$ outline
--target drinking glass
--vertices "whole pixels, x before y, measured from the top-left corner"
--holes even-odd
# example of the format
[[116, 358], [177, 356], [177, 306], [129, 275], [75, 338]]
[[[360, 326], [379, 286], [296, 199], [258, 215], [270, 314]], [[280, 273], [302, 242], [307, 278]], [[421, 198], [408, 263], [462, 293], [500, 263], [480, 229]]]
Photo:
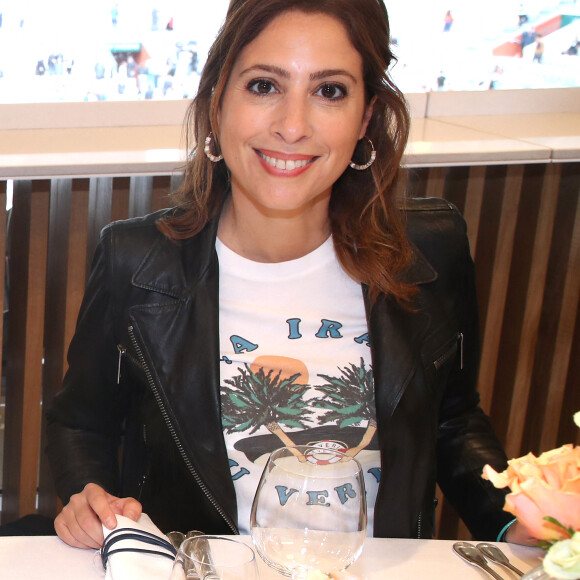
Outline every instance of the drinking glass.
[[309, 572], [318, 571], [326, 574], [346, 568], [354, 562], [361, 553], [366, 533], [367, 518], [364, 480], [361, 466], [357, 460], [328, 446], [306, 446], [282, 447], [272, 452], [261, 477], [251, 511], [251, 536], [258, 553], [267, 564], [285, 576], [298, 580], [306, 578]]
[[257, 564], [255, 554], [251, 547], [237, 539], [207, 535], [198, 535], [184, 540], [179, 549], [175, 559], [170, 580], [258, 580]]

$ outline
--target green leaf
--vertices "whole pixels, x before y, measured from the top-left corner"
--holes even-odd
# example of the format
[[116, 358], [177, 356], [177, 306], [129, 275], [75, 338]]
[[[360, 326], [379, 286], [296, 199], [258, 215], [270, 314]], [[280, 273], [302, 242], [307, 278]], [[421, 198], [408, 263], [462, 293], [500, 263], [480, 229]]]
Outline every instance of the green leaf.
[[301, 409], [295, 409], [287, 407], [278, 407], [277, 410], [279, 414], [294, 416], [296, 416], [302, 414], [303, 410]]
[[360, 422], [364, 419], [360, 417], [351, 417], [345, 419], [339, 424], [339, 428], [343, 428]]
[[302, 399], [303, 393], [301, 392], [297, 392], [290, 397], [289, 402], [292, 402], [296, 401], [300, 402], [301, 397]]
[[351, 415], [356, 412], [360, 410], [362, 405], [360, 404], [356, 404], [348, 407], [337, 409], [337, 412], [341, 415]]
[[337, 408], [335, 404], [322, 400], [311, 401], [311, 405], [313, 408], [327, 410], [334, 410]]
[[249, 407], [250, 405], [239, 395], [235, 393], [230, 393], [229, 397], [231, 401], [236, 407], [240, 408]]
[[243, 431], [247, 428], [252, 424], [252, 420], [250, 417], [250, 419], [243, 423], [238, 426], [237, 430], [239, 431]]
[[332, 399], [339, 401], [343, 401], [345, 399], [344, 398], [340, 393], [333, 391], [328, 391], [330, 392], [326, 392], [325, 394]]
[[543, 519], [556, 525], [565, 531], [571, 538], [574, 534], [574, 530], [572, 527], [568, 527], [563, 524], [556, 519], [550, 516], [545, 516]]

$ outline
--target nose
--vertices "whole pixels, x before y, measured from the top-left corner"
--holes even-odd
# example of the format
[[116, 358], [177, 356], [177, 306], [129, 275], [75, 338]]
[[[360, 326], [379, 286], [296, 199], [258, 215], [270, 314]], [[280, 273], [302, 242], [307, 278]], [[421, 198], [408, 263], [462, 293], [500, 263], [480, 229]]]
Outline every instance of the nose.
[[272, 126], [273, 132], [286, 143], [290, 144], [297, 143], [308, 138], [312, 135], [311, 114], [309, 103], [307, 98], [295, 95], [290, 95], [285, 99], [279, 103]]

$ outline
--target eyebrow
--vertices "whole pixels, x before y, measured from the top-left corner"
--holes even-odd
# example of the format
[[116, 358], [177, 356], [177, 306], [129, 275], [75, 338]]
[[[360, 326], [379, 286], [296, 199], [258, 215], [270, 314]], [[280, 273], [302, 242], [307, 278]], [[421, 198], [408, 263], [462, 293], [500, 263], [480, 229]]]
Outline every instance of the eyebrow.
[[[353, 80], [353, 82], [357, 83], [356, 77], [348, 71], [344, 69], [325, 69], [310, 74], [310, 80], [315, 81], [334, 76], [346, 76]], [[278, 66], [262, 64], [258, 64], [247, 68], [241, 74], [246, 74], [255, 71], [261, 71], [275, 74], [286, 79], [290, 78], [290, 72]]]

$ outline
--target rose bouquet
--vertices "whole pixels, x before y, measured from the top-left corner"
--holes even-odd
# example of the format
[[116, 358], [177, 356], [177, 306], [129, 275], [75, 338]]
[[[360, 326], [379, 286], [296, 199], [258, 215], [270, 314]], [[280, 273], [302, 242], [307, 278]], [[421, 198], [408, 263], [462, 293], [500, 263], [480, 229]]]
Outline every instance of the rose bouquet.
[[[538, 458], [531, 454], [508, 461], [508, 467], [503, 473], [498, 473], [489, 465], [484, 466], [483, 477], [491, 482], [497, 488], [509, 487], [510, 491], [506, 496], [504, 509], [514, 515], [542, 545], [547, 551], [543, 564], [544, 570], [553, 577], [564, 580], [580, 579], [580, 448], [569, 444], [556, 449], [542, 453]], [[574, 422], [580, 427], [580, 411], [574, 415]]]

